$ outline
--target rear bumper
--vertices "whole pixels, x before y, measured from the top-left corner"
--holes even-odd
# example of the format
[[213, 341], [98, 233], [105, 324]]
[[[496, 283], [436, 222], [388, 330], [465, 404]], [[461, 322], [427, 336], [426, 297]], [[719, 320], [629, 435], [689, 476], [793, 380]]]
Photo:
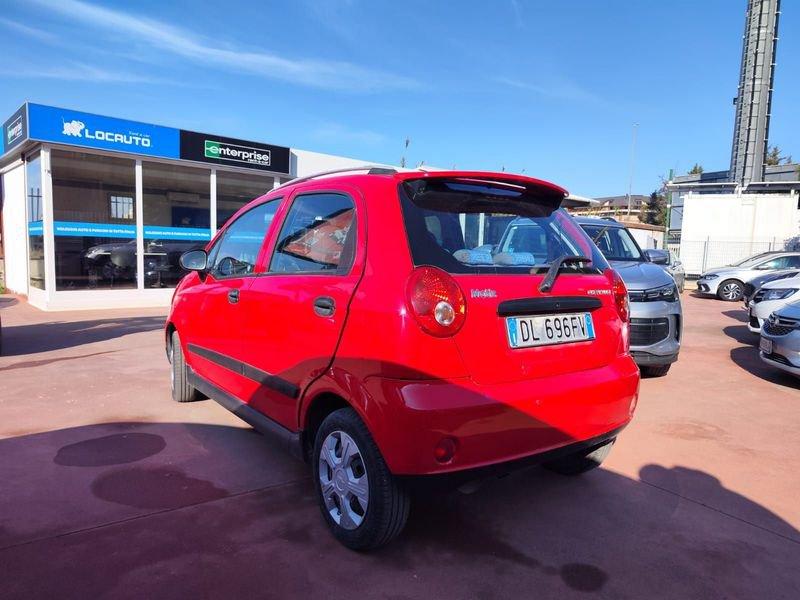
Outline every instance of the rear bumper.
[[[467, 378], [447, 381], [409, 381], [371, 377], [365, 383], [369, 394], [375, 402], [381, 404], [386, 425], [372, 431], [391, 472], [397, 475], [426, 475], [458, 472], [499, 466], [514, 461], [533, 459], [538, 455], [583, 442], [608, 439], [630, 421], [638, 398], [639, 376], [638, 369], [630, 357], [624, 355], [605, 367], [556, 376], [503, 384], [480, 385]], [[434, 458], [434, 450], [444, 437], [455, 441], [456, 451], [452, 461], [441, 463]]]

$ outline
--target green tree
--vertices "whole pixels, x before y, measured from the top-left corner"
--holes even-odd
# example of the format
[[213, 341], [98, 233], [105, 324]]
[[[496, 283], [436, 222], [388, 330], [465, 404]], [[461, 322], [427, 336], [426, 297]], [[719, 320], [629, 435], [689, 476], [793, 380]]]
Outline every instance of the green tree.
[[658, 226], [663, 226], [666, 221], [667, 200], [665, 195], [659, 191], [653, 191], [645, 202], [643, 208], [643, 222]]
[[792, 156], [782, 156], [780, 148], [776, 146], [769, 146], [764, 161], [765, 165], [770, 166], [775, 166], [783, 164], [791, 164], [792, 160]]
[[689, 174], [702, 174], [704, 171], [703, 167], [698, 163], [695, 163], [691, 170], [690, 169]]

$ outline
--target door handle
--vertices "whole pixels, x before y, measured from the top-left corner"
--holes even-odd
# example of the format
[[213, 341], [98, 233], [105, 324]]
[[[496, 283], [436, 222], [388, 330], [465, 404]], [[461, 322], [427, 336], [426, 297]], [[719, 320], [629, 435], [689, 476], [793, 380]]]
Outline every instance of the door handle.
[[332, 316], [335, 311], [335, 302], [333, 298], [324, 296], [319, 296], [314, 301], [314, 311], [318, 316], [325, 317]]
[[239, 299], [240, 292], [239, 289], [231, 289], [228, 293], [227, 295], [229, 303], [234, 304], [238, 303]]

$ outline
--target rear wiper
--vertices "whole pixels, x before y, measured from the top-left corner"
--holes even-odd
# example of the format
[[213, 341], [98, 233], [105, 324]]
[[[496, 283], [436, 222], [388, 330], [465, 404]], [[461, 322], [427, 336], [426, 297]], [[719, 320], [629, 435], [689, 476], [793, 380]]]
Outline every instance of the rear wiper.
[[553, 286], [561, 267], [565, 264], [589, 262], [592, 260], [584, 256], [566, 255], [562, 255], [554, 260], [550, 265], [546, 276], [541, 283], [539, 287], [539, 292], [549, 292]]

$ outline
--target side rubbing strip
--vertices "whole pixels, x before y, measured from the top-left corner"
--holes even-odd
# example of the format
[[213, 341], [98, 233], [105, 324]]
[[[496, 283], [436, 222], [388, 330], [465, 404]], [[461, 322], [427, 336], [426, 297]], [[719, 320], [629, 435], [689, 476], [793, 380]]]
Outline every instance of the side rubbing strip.
[[504, 301], [498, 305], [497, 314], [501, 316], [528, 315], [540, 313], [554, 313], [587, 310], [593, 310], [602, 306], [602, 302], [598, 298], [575, 296], [527, 298]]
[[298, 458], [303, 459], [302, 432], [293, 432], [254, 409], [240, 400], [217, 387], [195, 373], [189, 367], [188, 372], [188, 382], [201, 393], [214, 400], [263, 434], [272, 435], [283, 441], [286, 445], [290, 453]]
[[286, 380], [259, 369], [253, 366], [223, 354], [192, 344], [188, 344], [188, 350], [192, 353], [216, 364], [239, 374], [260, 384], [279, 392], [293, 399], [299, 396], [299, 388], [290, 382]]

